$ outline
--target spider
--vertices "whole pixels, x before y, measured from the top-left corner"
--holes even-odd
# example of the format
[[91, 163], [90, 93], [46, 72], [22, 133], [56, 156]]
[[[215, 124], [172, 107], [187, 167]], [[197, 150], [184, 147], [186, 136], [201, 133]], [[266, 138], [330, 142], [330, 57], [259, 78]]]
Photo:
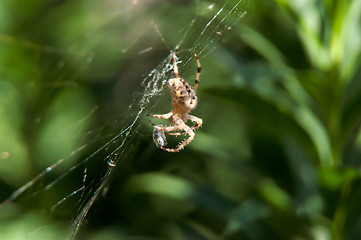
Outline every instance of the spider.
[[[199, 60], [195, 52], [194, 54], [198, 67], [195, 81], [195, 85], [193, 88], [183, 79], [179, 75], [176, 56], [173, 52], [173, 64], [174, 78], [168, 80], [168, 87], [169, 87], [172, 99], [173, 110], [168, 113], [159, 115], [160, 114], [148, 115], [148, 116], [160, 119], [169, 119], [171, 126], [163, 126], [162, 124], [156, 125], [149, 121], [154, 128], [153, 133], [153, 139], [157, 147], [158, 147], [169, 152], [178, 152], [181, 150], [193, 140], [195, 136], [194, 130], [202, 126], [203, 121], [199, 118], [189, 114], [197, 105], [197, 100], [196, 91], [198, 87], [201, 68]], [[183, 141], [175, 148], [166, 148], [164, 147], [167, 143], [165, 135], [174, 135], [176, 136], [188, 134], [189, 137]], [[186, 124], [188, 120], [192, 121], [194, 124], [191, 128]]]

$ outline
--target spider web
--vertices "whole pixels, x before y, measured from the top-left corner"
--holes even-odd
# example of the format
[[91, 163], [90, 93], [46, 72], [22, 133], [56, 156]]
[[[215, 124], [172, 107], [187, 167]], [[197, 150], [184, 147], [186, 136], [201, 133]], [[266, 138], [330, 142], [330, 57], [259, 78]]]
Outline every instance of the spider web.
[[[139, 84], [140, 88], [134, 91], [125, 107], [123, 105], [122, 114], [115, 114], [114, 119], [105, 119], [100, 125], [81, 133], [81, 142], [78, 148], [74, 149], [70, 154], [56, 160], [49, 166], [10, 195], [6, 202], [14, 202], [41, 196], [48, 192], [59, 191], [58, 185], [68, 177], [74, 174], [79, 175], [79, 183], [71, 183], [73, 190], [63, 193], [63, 197], [55, 200], [48, 210], [51, 212], [55, 212], [68, 202], [74, 203], [74, 210], [69, 231], [68, 239], [73, 239], [77, 234], [89, 211], [101, 194], [105, 194], [108, 189], [111, 178], [116, 168], [121, 168], [123, 162], [129, 161], [137, 147], [137, 139], [142, 135], [148, 135], [151, 142], [151, 131], [144, 132], [144, 125], [148, 124], [146, 114], [154, 113], [157, 106], [163, 103], [161, 96], [167, 87], [167, 80], [173, 76], [172, 52], [176, 52], [180, 62], [178, 66], [182, 75], [182, 69], [191, 68], [195, 71], [195, 66], [189, 64], [193, 58], [193, 52], [196, 52], [201, 62], [216, 46], [216, 42], [224, 39], [234, 26], [245, 14], [242, 0], [234, 1], [223, 1], [206, 2], [202, 1], [194, 1], [190, 2], [195, 8], [194, 15], [185, 22], [170, 23], [173, 29], [172, 34], [177, 37], [173, 39], [163, 30], [168, 28], [154, 16], [149, 23], [150, 32], [161, 42], [147, 47], [146, 34], [135, 32], [133, 38], [126, 47], [116, 54], [125, 56], [145, 57], [150, 54], [158, 53], [164, 55], [158, 62], [143, 78]], [[83, 51], [79, 50], [75, 51], [41, 45], [34, 45], [42, 52], [49, 54], [66, 53], [70, 55], [77, 55], [81, 62], [90, 62], [101, 60], [99, 56], [87, 50]], [[95, 34], [103, 30], [108, 23], [114, 21], [121, 15], [132, 16], [142, 2], [132, 1], [127, 3], [124, 9], [113, 14], [85, 37], [82, 41], [90, 41]], [[85, 122], [91, 119], [100, 112], [108, 110], [115, 103], [107, 103], [94, 106], [88, 114], [74, 124], [74, 129], [87, 128]], [[62, 70], [60, 75], [65, 76], [75, 63], [70, 63], [66, 61], [59, 63]], [[63, 82], [60, 87], [71, 85], [72, 82]], [[189, 9], [179, 7], [177, 14], [183, 14], [182, 9]], [[153, 15], [146, 9], [144, 14]], [[73, 158], [81, 159], [74, 164]], [[26, 43], [16, 42], [20, 45], [29, 45]], [[73, 74], [72, 78], [77, 78]], [[64, 135], [68, 132], [64, 130]]]

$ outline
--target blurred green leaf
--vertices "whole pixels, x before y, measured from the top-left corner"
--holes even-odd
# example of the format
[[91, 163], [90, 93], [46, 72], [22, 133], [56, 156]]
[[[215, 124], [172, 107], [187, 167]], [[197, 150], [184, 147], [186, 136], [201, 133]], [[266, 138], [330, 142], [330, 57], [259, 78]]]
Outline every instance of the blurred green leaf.
[[[273, 87], [273, 89], [267, 97], [268, 100], [271, 101], [290, 114], [294, 116], [294, 118], [303, 129], [307, 132], [314, 143], [318, 152], [321, 163], [328, 166], [333, 161], [329, 137], [323, 125], [311, 109], [311, 105], [312, 101], [309, 95], [300, 83], [295, 74], [284, 62], [281, 53], [268, 41], [261, 35], [247, 27], [242, 27], [240, 30], [243, 40], [261, 54], [268, 61], [270, 65], [275, 67], [277, 72], [281, 78], [280, 82], [283, 84], [287, 91], [286, 92], [280, 91]], [[266, 83], [271, 81], [267, 74], [264, 78]], [[251, 84], [252, 84], [252, 80], [248, 80]], [[293, 104], [295, 101], [297, 105]]]
[[[271, 126], [275, 124], [281, 127], [279, 130], [291, 129], [295, 130], [295, 124], [300, 126], [309, 136], [312, 140], [317, 151], [318, 152], [321, 164], [326, 165], [331, 164], [331, 151], [326, 130], [324, 127], [314, 114], [308, 110], [295, 105], [290, 104], [292, 101], [287, 101], [283, 95], [276, 92], [278, 91], [273, 91], [271, 96], [269, 96], [265, 99], [244, 89], [228, 88], [218, 88], [216, 89], [210, 89], [209, 92], [213, 95], [238, 102], [254, 116], [265, 124], [265, 123]], [[265, 116], [273, 116], [267, 119], [272, 122], [263, 122]]]
[[264, 199], [264, 200], [272, 206], [278, 209], [283, 211], [287, 211], [291, 208], [292, 202], [290, 196], [283, 190], [276, 185], [272, 180], [268, 179], [262, 179], [258, 184], [258, 190], [260, 194]]
[[290, 162], [291, 168], [293, 172], [292, 176], [293, 176], [295, 184], [295, 194], [294, 200], [297, 210], [298, 214], [304, 214], [311, 215], [320, 214], [324, 208], [320, 192], [318, 178], [317, 174], [310, 160], [305, 154], [301, 146], [291, 137], [289, 136], [285, 138], [285, 146], [287, 155]]
[[[72, 156], [72, 152], [76, 149], [81, 146], [80, 140], [86, 131], [90, 120], [87, 116], [91, 113], [91, 101], [86, 92], [78, 88], [77, 91], [69, 90], [60, 91], [54, 101], [50, 104], [48, 112], [45, 116], [44, 119], [43, 129], [39, 133], [36, 149], [38, 153], [42, 158], [41, 164], [46, 167], [52, 164], [55, 159], [67, 158], [70, 155], [74, 160], [75, 156]], [[73, 161], [65, 161], [67, 162], [63, 167], [71, 165]]]
[[7, 182], [12, 185], [19, 185], [25, 180], [29, 173], [30, 165], [26, 143], [21, 134], [19, 127], [23, 122], [20, 110], [21, 110], [21, 103], [19, 93], [15, 87], [11, 83], [0, 81], [0, 137], [0, 161], [0, 175], [2, 180]]
[[150, 193], [157, 194], [168, 197], [183, 200], [189, 200], [195, 190], [191, 184], [184, 180], [173, 176], [161, 173], [148, 173], [150, 174], [145, 174], [137, 176], [131, 180], [129, 188], [136, 192], [146, 192]]
[[[278, 4], [288, 11], [297, 23], [295, 26], [297, 29], [300, 39], [302, 42], [306, 51], [310, 61], [314, 67], [326, 70], [330, 68], [332, 64], [332, 59], [328, 50], [327, 45], [328, 44], [327, 39], [327, 23], [323, 18], [322, 13], [324, 11], [322, 1], [316, 0], [306, 0], [302, 1], [292, 0], [277, 0]], [[324, 36], [322, 31], [322, 27], [326, 27], [326, 36]]]
[[[342, 60], [340, 64], [340, 77], [345, 84], [349, 83], [353, 76], [356, 70], [360, 67], [361, 47], [361, 28], [360, 24], [361, 20], [361, 1], [357, 0], [351, 1], [344, 1], [345, 8], [339, 8], [339, 11], [344, 11], [343, 15], [337, 20], [342, 21], [342, 28], [339, 34], [340, 41], [339, 46], [342, 50], [341, 56]], [[339, 2], [343, 4], [343, 1]], [[348, 5], [345, 3], [348, 2]]]
[[349, 182], [360, 178], [360, 174], [359, 173], [356, 169], [352, 168], [346, 168], [346, 167], [341, 169], [339, 168], [327, 167], [329, 168], [321, 168], [318, 173], [320, 179], [320, 183], [325, 187], [329, 189], [335, 190], [340, 188], [345, 184]]
[[248, 225], [253, 223], [257, 221], [270, 215], [271, 211], [269, 208], [258, 202], [250, 200], [248, 200], [235, 209], [224, 231], [223, 235], [226, 240], [228, 238], [236, 232], [241, 231], [246, 231], [248, 227]]
[[[5, 212], [10, 208], [14, 207], [10, 204], [4, 204], [0, 205], [0, 239], [13, 240], [18, 240], [27, 239], [31, 240], [44, 239], [64, 239], [66, 233], [62, 230], [61, 225], [58, 225], [53, 222], [51, 222], [49, 218], [43, 214], [38, 213], [34, 212], [23, 213], [15, 211], [13, 215], [5, 219], [1, 216]], [[11, 219], [11, 221], [8, 220]]]
[[253, 29], [244, 24], [239, 24], [238, 27], [238, 33], [243, 41], [253, 48], [265, 58], [271, 65], [276, 67], [278, 70], [282, 71], [286, 71], [288, 67], [287, 66], [285, 62], [284, 56], [282, 54], [272, 43], [259, 33]]

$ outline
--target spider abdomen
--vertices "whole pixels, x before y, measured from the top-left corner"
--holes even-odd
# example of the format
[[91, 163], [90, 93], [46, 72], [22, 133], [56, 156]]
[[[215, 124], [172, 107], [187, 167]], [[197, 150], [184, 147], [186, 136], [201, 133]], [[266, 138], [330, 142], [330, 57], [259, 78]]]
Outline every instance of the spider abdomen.
[[188, 112], [189, 112], [194, 109], [197, 105], [197, 98], [195, 90], [190, 86], [188, 82], [181, 78], [173, 78], [168, 81], [168, 83], [173, 101], [175, 102], [181, 107]]

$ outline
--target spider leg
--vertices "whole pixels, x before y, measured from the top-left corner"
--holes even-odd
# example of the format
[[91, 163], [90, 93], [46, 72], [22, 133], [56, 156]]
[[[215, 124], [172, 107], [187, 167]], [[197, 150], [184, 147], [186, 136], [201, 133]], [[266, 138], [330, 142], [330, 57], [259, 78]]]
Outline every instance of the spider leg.
[[[159, 129], [159, 125], [156, 125], [153, 123], [149, 121], [150, 122], [152, 126], [156, 127], [157, 126], [157, 131], [159, 132], [163, 132], [163, 134], [168, 135], [176, 136], [185, 135], [186, 133], [185, 131], [179, 132], [164, 132], [163, 130]], [[174, 129], [173, 131], [175, 131]]]
[[[160, 119], [169, 119], [173, 114], [172, 112], [168, 112], [170, 113], [159, 115], [146, 115], [148, 116]], [[177, 136], [181, 135], [185, 135], [186, 134], [183, 130], [183, 132], [166, 132], [163, 134], [168, 135], [173, 135]], [[149, 120], [148, 120], [153, 127], [155, 127], [157, 126], [157, 129], [159, 125], [154, 124], [154, 123]], [[172, 120], [170, 120], [171, 124], [174, 125], [172, 122]], [[162, 129], [161, 131], [163, 131]]]
[[186, 125], [185, 124], [184, 129], [189, 136], [190, 137], [186, 139], [182, 142], [175, 148], [173, 149], [161, 147], [160, 148], [169, 152], [178, 152], [180, 151], [194, 139], [195, 134], [192, 130], [191, 128]]
[[203, 121], [202, 120], [202, 119], [189, 114], [188, 115], [188, 119], [194, 123], [196, 124], [192, 126], [191, 129], [193, 130], [197, 129], [202, 126]]
[[170, 113], [162, 114], [158, 114], [150, 115], [146, 115], [148, 116], [160, 119], [169, 119], [173, 114], [173, 112], [168, 112]]
[[[192, 131], [193, 131], [201, 127], [203, 122], [203, 120], [202, 119], [197, 117], [190, 114], [188, 114], [188, 119], [194, 123], [196, 124], [191, 127], [190, 127]], [[175, 135], [177, 136], [182, 135], [186, 135], [187, 133], [184, 129], [180, 132], [170, 133], [164, 133], [167, 135]]]
[[[162, 132], [166, 135], [176, 135], [174, 136], [184, 135], [187, 133], [183, 131], [181, 132], [165, 132], [163, 131], [166, 131], [161, 128], [164, 127], [162, 124], [157, 125], [152, 122], [149, 120], [148, 120], [150, 124], [154, 127], [160, 132]], [[174, 130], [169, 130], [172, 131], [176, 131]], [[168, 126], [164, 126], [166, 127]]]
[[180, 132], [172, 132], [164, 133], [167, 135], [171, 135], [176, 136], [185, 135], [186, 133], [184, 130]]
[[198, 58], [197, 54], [194, 52], [194, 55], [196, 59], [198, 68], [197, 69], [197, 73], [195, 81], [195, 86], [192, 88], [195, 90], [197, 90], [199, 82], [199, 79], [201, 71], [201, 65]]
[[[194, 123], [195, 123], [194, 125], [190, 127], [192, 129], [190, 130], [195, 130], [201, 127], [203, 122], [203, 120], [202, 119], [192, 115], [188, 114], [188, 119]], [[188, 133], [184, 130], [180, 131], [182, 132], [178, 132], [170, 133], [172, 132], [166, 133], [164, 134], [168, 135], [177, 135], [175, 136], [184, 135]]]
[[[191, 128], [191, 130], [195, 130], [201, 127], [203, 122], [203, 120], [202, 119], [192, 115], [188, 114], [188, 119], [194, 123], [195, 123]], [[167, 135], [174, 135], [178, 136], [181, 135], [185, 135], [187, 132], [184, 130], [180, 132], [168, 133], [164, 133]]]
[[174, 52], [173, 54], [173, 69], [175, 77], [176, 78], [178, 78], [179, 74], [177, 64], [177, 58]]
[[[178, 126], [169, 126], [157, 125], [153, 126], [155, 127], [160, 131], [167, 132], [178, 131], [183, 129]], [[166, 134], [170, 135], [168, 134], [170, 133], [164, 133]], [[169, 134], [172, 135], [173, 135], [173, 134]], [[175, 133], [174, 136], [175, 135], [176, 135]]]
[[178, 117], [173, 118], [175, 126], [171, 127], [167, 127], [161, 128], [159, 129], [166, 131], [177, 131], [182, 130], [187, 134], [189, 135], [189, 138], [186, 139], [178, 145], [175, 149], [165, 148], [161, 146], [160, 148], [169, 152], [178, 152], [184, 148], [187, 145], [194, 139], [195, 134], [190, 127], [186, 125], [183, 121], [183, 120]]

